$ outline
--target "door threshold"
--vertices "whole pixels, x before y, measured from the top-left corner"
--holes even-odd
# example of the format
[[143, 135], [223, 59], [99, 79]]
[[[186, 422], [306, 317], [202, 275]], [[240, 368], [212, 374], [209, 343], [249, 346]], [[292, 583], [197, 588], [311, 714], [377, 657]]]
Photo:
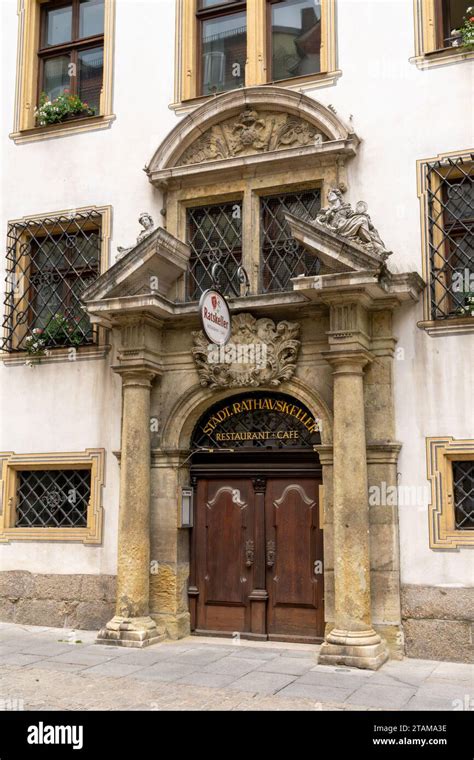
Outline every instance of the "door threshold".
[[256, 647], [264, 649], [283, 649], [305, 651], [315, 654], [319, 648], [320, 644], [307, 642], [303, 643], [295, 642], [270, 640], [265, 636], [258, 639], [254, 638], [250, 638], [248, 634], [241, 634], [239, 639], [233, 638], [231, 634], [220, 631], [216, 632], [200, 630], [191, 632], [190, 636], [180, 640], [182, 643], [187, 640], [201, 640], [203, 644], [222, 645], [228, 645], [232, 642], [233, 646], [252, 647]]
[[190, 635], [224, 638], [236, 641], [244, 639], [244, 640], [259, 641], [267, 641], [268, 639], [267, 634], [260, 634], [249, 632], [232, 632], [198, 629], [193, 630]]

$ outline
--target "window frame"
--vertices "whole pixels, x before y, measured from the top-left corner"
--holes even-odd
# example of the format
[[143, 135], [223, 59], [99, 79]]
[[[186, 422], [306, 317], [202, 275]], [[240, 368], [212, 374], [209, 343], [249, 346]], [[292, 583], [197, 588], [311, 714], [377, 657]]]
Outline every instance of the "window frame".
[[[176, 0], [176, 21], [175, 102], [169, 106], [179, 113], [187, 113], [213, 95], [199, 95], [200, 71], [198, 9], [198, 0]], [[245, 70], [245, 87], [276, 84], [271, 77], [269, 51], [269, 39], [271, 35], [271, 23], [269, 29], [269, 15], [271, 3], [267, 0], [252, 0], [247, 6], [247, 60]], [[298, 90], [334, 84], [342, 72], [337, 69], [336, 28], [336, 0], [321, 0], [321, 39], [320, 72], [290, 79], [278, 80], [278, 85]], [[224, 14], [225, 4], [218, 6]]]
[[443, 0], [413, 0], [414, 26], [414, 41], [415, 55], [409, 60], [421, 69], [429, 68], [453, 62], [461, 62], [474, 58], [474, 50], [463, 50], [457, 47], [440, 47], [440, 42], [444, 42], [443, 20]]
[[[17, 226], [23, 226], [28, 223], [42, 223], [46, 221], [50, 223], [47, 227], [48, 233], [54, 235], [54, 221], [60, 218], [68, 217], [72, 214], [76, 216], [93, 212], [100, 216], [100, 245], [98, 265], [98, 276], [104, 273], [109, 265], [112, 210], [111, 206], [91, 206], [70, 210], [66, 210], [40, 214], [8, 221], [8, 230]], [[95, 335], [95, 341], [74, 347], [74, 354], [76, 358], [91, 358], [95, 356], [101, 358], [109, 349], [107, 342], [107, 332], [104, 327], [92, 325]], [[28, 353], [25, 349], [16, 348], [17, 337], [13, 335], [13, 349], [4, 348], [0, 349], [0, 355], [4, 363], [24, 363]], [[27, 300], [28, 285], [22, 288], [21, 292], [15, 297], [15, 284], [19, 279], [15, 270], [7, 271], [6, 281], [13, 290], [12, 301], [24, 301], [23, 310], [30, 312], [32, 305], [29, 299]], [[71, 358], [71, 346], [48, 347], [48, 352], [46, 356], [36, 360], [32, 356], [32, 361], [45, 362]], [[7, 302], [9, 295], [8, 289], [6, 289], [2, 315], [4, 328], [2, 342], [6, 346], [10, 335], [14, 330], [9, 324], [9, 318]], [[28, 277], [32, 273], [28, 271], [24, 277]], [[30, 324], [30, 319], [28, 319], [26, 329]], [[96, 227], [89, 223], [91, 229]], [[7, 234], [7, 248], [9, 239]]]
[[[453, 174], [453, 162], [459, 161], [465, 163], [470, 168], [474, 176], [474, 160], [472, 151], [466, 150], [440, 154], [434, 157], [417, 161], [417, 193], [420, 200], [420, 214], [422, 257], [422, 268], [423, 278], [427, 284], [423, 297], [423, 319], [418, 323], [418, 327], [425, 329], [430, 333], [447, 332], [469, 332], [474, 331], [474, 317], [459, 315], [433, 319], [432, 314], [433, 307], [431, 290], [432, 272], [430, 241], [430, 227], [429, 196], [433, 197], [433, 204], [439, 208], [439, 201], [437, 197], [441, 187], [441, 178], [434, 174], [430, 183], [428, 176], [428, 169], [431, 164], [446, 163], [446, 173], [451, 172], [450, 178], [455, 179], [455, 169]], [[449, 253], [449, 241], [444, 239], [444, 222], [445, 212], [440, 209], [437, 218], [443, 219], [443, 229], [439, 224], [434, 225], [433, 234], [436, 244], [436, 251], [446, 260], [446, 253], [439, 253], [445, 250]]]
[[[203, 22], [209, 20], [220, 18], [244, 11], [247, 15], [247, 4], [246, 0], [229, 0], [229, 2], [217, 4], [208, 8], [200, 8], [202, 0], [197, 0], [196, 11], [197, 38], [196, 43], [197, 60], [196, 63], [196, 90], [199, 97], [209, 97], [202, 92], [203, 82], [202, 57]], [[246, 16], [246, 29], [248, 24]], [[245, 69], [244, 71], [244, 80], [245, 78]]]
[[[315, 190], [319, 190], [321, 194], [321, 206], [327, 202], [327, 194], [334, 183], [334, 175], [327, 167], [318, 166], [298, 170], [296, 179], [290, 172], [271, 169], [251, 178], [242, 177], [234, 180], [232, 193], [228, 191], [228, 182], [216, 182], [211, 179], [197, 189], [194, 185], [168, 189], [166, 206], [167, 212], [168, 231], [183, 241], [187, 239], [187, 208], [217, 205], [234, 202], [241, 203], [242, 211], [242, 264], [248, 275], [250, 286], [250, 295], [257, 295], [261, 298], [286, 299], [291, 291], [272, 291], [268, 293], [261, 292], [261, 198], [276, 195], [288, 195], [294, 193]], [[187, 303], [186, 277], [182, 276], [178, 287], [177, 300]], [[251, 220], [245, 224], [244, 219]]]
[[431, 483], [431, 502], [428, 507], [430, 549], [459, 549], [466, 546], [474, 546], [474, 529], [455, 529], [455, 509], [453, 489], [453, 475], [452, 462], [457, 461], [474, 461], [474, 439], [456, 439], [452, 437], [431, 437], [426, 439], [427, 467], [428, 479]]
[[[38, 70], [37, 103], [44, 88], [44, 70], [45, 60], [69, 54], [71, 64], [75, 65], [76, 74], [69, 77], [69, 90], [71, 94], [78, 95], [79, 69], [78, 57], [79, 53], [90, 48], [101, 47], [104, 51], [105, 39], [105, 33], [98, 34], [83, 38], [79, 37], [80, 11], [80, 0], [61, 0], [57, 2], [51, 0], [41, 5], [40, 20], [39, 45], [37, 53], [38, 57]], [[43, 47], [47, 25], [47, 13], [50, 9], [71, 6], [72, 10], [71, 40], [60, 44]], [[102, 71], [102, 81], [101, 92], [103, 88], [104, 71]], [[105, 10], [105, 0], [104, 1], [104, 12]]]
[[[105, 449], [86, 449], [82, 452], [47, 453], [31, 454], [17, 454], [13, 452], [0, 453], [1, 476], [0, 491], [3, 504], [0, 510], [0, 543], [8, 543], [13, 540], [46, 541], [70, 541], [95, 545], [102, 544], [103, 519], [102, 491], [105, 484]], [[15, 527], [16, 513], [16, 499], [18, 476], [19, 471], [42, 470], [91, 470], [91, 494], [87, 512], [87, 526], [79, 528], [71, 527]]]
[[[19, 9], [17, 71], [13, 130], [9, 136], [17, 144], [51, 138], [60, 135], [76, 134], [94, 129], [108, 129], [115, 118], [112, 101], [113, 89], [114, 28], [115, 18], [115, 0], [104, 0], [103, 65], [103, 76], [99, 112], [93, 116], [74, 119], [55, 124], [40, 126], [36, 125], [35, 112], [40, 93], [40, 45], [42, 29], [42, 7], [50, 4], [50, 0], [22, 0], [18, 3]], [[93, 41], [99, 37], [92, 36], [86, 39], [85, 48], [94, 47]], [[59, 49], [70, 45], [68, 43], [41, 50]]]

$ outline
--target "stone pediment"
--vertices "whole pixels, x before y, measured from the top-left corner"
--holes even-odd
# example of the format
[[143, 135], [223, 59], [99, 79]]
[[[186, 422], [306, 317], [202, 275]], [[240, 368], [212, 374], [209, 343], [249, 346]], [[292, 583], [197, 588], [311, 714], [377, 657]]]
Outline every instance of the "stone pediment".
[[258, 319], [248, 313], [242, 313], [232, 317], [232, 333], [229, 343], [225, 346], [212, 345], [202, 331], [193, 332], [194, 345], [192, 352], [198, 372], [201, 385], [216, 388], [258, 387], [262, 385], [278, 386], [293, 376], [301, 343], [299, 339], [300, 326], [297, 322], [282, 321], [277, 323], [266, 317]]
[[84, 293], [82, 298], [84, 302], [138, 295], [143, 294], [147, 295], [155, 293], [165, 297], [175, 297], [174, 286], [179, 277], [186, 271], [190, 254], [189, 246], [176, 238], [162, 228], [158, 228], [148, 235], [144, 240], [133, 247], [109, 269], [96, 280]]
[[276, 111], [258, 111], [248, 107], [236, 116], [218, 123], [210, 128], [184, 152], [180, 159], [180, 165], [189, 165], [208, 161], [253, 155], [260, 153], [310, 146], [320, 146], [330, 137], [300, 117]]
[[344, 202], [341, 190], [333, 187], [328, 194], [328, 206], [320, 210], [314, 219], [297, 217], [286, 213], [286, 220], [290, 227], [293, 237], [309, 251], [317, 256], [325, 268], [334, 271], [345, 272], [356, 271], [379, 272], [386, 269], [386, 260], [391, 255], [369, 216], [367, 204], [360, 200], [353, 209], [350, 203]]
[[295, 167], [295, 161], [306, 167], [309, 161], [315, 164], [328, 161], [342, 165], [347, 158], [356, 154], [359, 139], [334, 112], [308, 96], [276, 86], [259, 86], [223, 93], [207, 101], [183, 119], [168, 135], [155, 153], [146, 169], [150, 181], [157, 186], [167, 186], [171, 182], [204, 176], [204, 172], [229, 178], [229, 171], [237, 172], [245, 167], [280, 166], [282, 169]]
[[349, 240], [319, 224], [315, 221], [303, 220], [287, 213], [285, 217], [290, 227], [292, 236], [307, 250], [312, 253], [320, 259], [325, 268], [338, 272], [361, 271], [380, 271], [384, 266], [385, 259], [381, 256], [369, 251], [353, 241]]

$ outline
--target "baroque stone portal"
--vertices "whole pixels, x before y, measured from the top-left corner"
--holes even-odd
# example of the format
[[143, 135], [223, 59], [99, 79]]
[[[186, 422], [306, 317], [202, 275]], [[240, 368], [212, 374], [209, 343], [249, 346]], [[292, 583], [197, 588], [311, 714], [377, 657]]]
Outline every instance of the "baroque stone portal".
[[301, 343], [299, 339], [300, 326], [297, 322], [282, 321], [276, 324], [269, 318], [256, 319], [249, 312], [232, 317], [232, 333], [230, 342], [225, 346], [210, 345], [202, 330], [193, 332], [194, 347], [192, 351], [201, 385], [212, 388], [257, 387], [263, 385], [277, 386], [293, 376]]

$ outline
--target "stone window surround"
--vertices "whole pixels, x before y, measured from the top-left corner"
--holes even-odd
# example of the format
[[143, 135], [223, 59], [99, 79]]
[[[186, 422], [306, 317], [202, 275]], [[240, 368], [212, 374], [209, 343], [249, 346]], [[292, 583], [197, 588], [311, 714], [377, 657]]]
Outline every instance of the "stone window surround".
[[420, 69], [430, 68], [469, 60], [474, 57], [474, 51], [463, 51], [458, 48], [451, 48], [437, 49], [436, 8], [437, 0], [413, 0], [414, 16], [414, 35], [415, 55], [409, 60]]
[[[166, 211], [166, 230], [180, 240], [186, 240], [186, 211], [189, 207], [236, 201], [242, 202], [242, 215], [249, 223], [243, 225], [242, 262], [249, 276], [251, 293], [257, 293], [260, 268], [260, 240], [255, 231], [260, 229], [260, 197], [266, 195], [284, 194], [310, 189], [321, 189], [321, 206], [326, 204], [328, 191], [332, 187], [346, 188], [347, 182], [345, 162], [356, 154], [359, 139], [340, 119], [319, 103], [300, 93], [295, 93], [285, 88], [268, 86], [247, 88], [222, 94], [183, 119], [166, 138], [146, 168], [150, 181], [164, 192], [164, 204]], [[208, 160], [194, 164], [182, 165], [182, 157], [187, 149], [219, 119], [227, 119], [237, 115], [246, 108], [255, 108], [262, 117], [272, 106], [299, 118], [327, 136], [327, 140], [319, 147], [310, 146], [294, 149], [263, 152], [241, 158], [236, 156], [220, 160]], [[184, 277], [178, 289], [177, 298], [184, 301]]]
[[[0, 544], [19, 540], [38, 541], [70, 541], [96, 545], [102, 543], [103, 512], [102, 499], [102, 489], [104, 485], [105, 449], [86, 449], [82, 452], [74, 452], [19, 454], [12, 452], [0, 452], [1, 476], [0, 484], [2, 504], [0, 506]], [[15, 510], [14, 506], [18, 471], [33, 470], [52, 469], [62, 470], [73, 469], [89, 469], [91, 473], [91, 496], [87, 514], [87, 528], [14, 527]]]
[[[197, 0], [176, 0], [175, 65], [175, 80], [174, 103], [169, 106], [178, 113], [187, 113], [214, 96], [197, 96], [197, 31], [196, 10]], [[288, 88], [300, 91], [335, 84], [342, 73], [337, 67], [336, 6], [336, 0], [321, 0], [322, 33], [321, 38], [321, 72], [307, 76], [285, 80], [281, 84]], [[267, 77], [266, 46], [267, 22], [267, 0], [253, 0], [248, 5], [247, 40], [246, 86], [273, 84]]]
[[[110, 245], [112, 216], [112, 206], [92, 206], [49, 212], [27, 216], [8, 221], [7, 228], [13, 225], [35, 220], [42, 221], [46, 219], [52, 220], [56, 217], [65, 216], [75, 213], [86, 213], [94, 210], [102, 215], [101, 229], [100, 275], [109, 268]], [[74, 360], [85, 360], [102, 358], [111, 350], [106, 340], [106, 330], [98, 325], [97, 345], [80, 346], [75, 349]], [[41, 364], [71, 361], [70, 349], [67, 347], [50, 349], [48, 354], [40, 359]], [[29, 355], [26, 351], [11, 353], [0, 351], [0, 358], [6, 366], [24, 365]]]
[[456, 439], [449, 436], [443, 437], [431, 437], [426, 439], [427, 457], [427, 470], [432, 490], [431, 503], [428, 509], [429, 523], [430, 549], [459, 549], [468, 546], [474, 546], [474, 530], [459, 530], [455, 528], [452, 461], [474, 461], [474, 439]]
[[[420, 216], [422, 259], [422, 275], [425, 282], [430, 282], [429, 218], [428, 209], [428, 189], [426, 181], [426, 168], [428, 164], [448, 159], [454, 160], [458, 158], [470, 159], [471, 149], [442, 153], [430, 158], [421, 159], [417, 161], [417, 193], [420, 200]], [[429, 335], [444, 335], [474, 332], [474, 319], [470, 317], [453, 317], [443, 320], [431, 320], [430, 288], [426, 288], [423, 297], [423, 320], [418, 322], [418, 327], [425, 329]]]
[[41, 127], [35, 126], [34, 111], [37, 99], [37, 89], [38, 69], [36, 52], [39, 44], [41, 5], [48, 0], [18, 0], [18, 27], [17, 66], [13, 130], [9, 137], [17, 144], [101, 129], [109, 128], [115, 117], [112, 108], [112, 90], [114, 43], [115, 0], [105, 0], [104, 19], [104, 47], [103, 86], [100, 99], [100, 115]]

